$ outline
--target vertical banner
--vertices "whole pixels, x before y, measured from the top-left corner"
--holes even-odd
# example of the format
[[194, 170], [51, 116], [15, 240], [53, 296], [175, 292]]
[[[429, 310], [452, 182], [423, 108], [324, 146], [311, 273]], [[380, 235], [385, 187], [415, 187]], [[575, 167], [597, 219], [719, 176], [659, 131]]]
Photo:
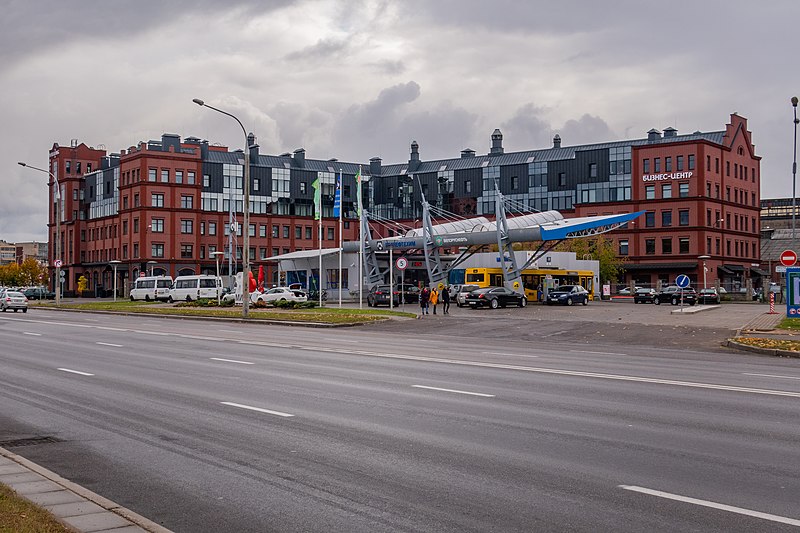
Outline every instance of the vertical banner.
[[785, 277], [786, 275], [786, 300], [787, 310], [786, 312], [788, 317], [796, 318], [800, 317], [800, 267], [787, 267]]

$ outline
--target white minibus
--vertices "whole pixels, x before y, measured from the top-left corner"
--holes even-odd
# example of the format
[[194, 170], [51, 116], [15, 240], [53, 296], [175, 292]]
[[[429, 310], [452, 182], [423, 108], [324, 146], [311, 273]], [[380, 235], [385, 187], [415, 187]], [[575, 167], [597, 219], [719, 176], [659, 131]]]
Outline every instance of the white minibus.
[[202, 298], [217, 298], [219, 293], [222, 289], [222, 283], [221, 278], [209, 275], [191, 275], [189, 276], [180, 276], [176, 277], [169, 295], [169, 302], [185, 300], [190, 301]]
[[130, 292], [130, 300], [144, 300], [148, 301], [155, 300], [168, 300], [170, 295], [170, 289], [173, 283], [172, 276], [145, 276], [136, 278]]

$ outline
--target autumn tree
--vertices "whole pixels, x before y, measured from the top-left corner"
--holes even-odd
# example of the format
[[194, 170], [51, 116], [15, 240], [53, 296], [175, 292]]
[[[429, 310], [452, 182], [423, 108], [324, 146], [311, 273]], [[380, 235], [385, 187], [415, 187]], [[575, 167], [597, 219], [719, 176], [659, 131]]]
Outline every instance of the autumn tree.
[[48, 272], [46, 267], [42, 265], [39, 261], [31, 257], [27, 257], [22, 263], [19, 268], [19, 280], [17, 284], [31, 286], [45, 285], [48, 278]]
[[617, 282], [624, 270], [625, 258], [622, 258], [617, 255], [614, 241], [602, 235], [598, 235], [590, 237], [565, 240], [556, 247], [554, 251], [567, 251], [576, 253], [577, 259], [586, 259], [597, 260], [599, 263], [599, 275], [601, 283], [608, 282]]

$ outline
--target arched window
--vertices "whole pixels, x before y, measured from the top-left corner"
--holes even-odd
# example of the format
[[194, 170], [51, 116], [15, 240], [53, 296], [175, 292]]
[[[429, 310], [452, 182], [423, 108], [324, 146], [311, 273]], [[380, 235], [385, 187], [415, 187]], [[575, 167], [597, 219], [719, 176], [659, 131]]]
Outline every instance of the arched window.
[[191, 268], [183, 268], [178, 271], [178, 276], [185, 276], [194, 275], [195, 273], [193, 269]]

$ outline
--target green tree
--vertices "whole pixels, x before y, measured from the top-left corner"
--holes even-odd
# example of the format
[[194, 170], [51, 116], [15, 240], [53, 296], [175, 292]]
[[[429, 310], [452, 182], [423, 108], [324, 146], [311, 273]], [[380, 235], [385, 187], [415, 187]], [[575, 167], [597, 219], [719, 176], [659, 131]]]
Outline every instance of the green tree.
[[9, 263], [9, 264], [0, 266], [0, 285], [7, 286], [16, 286], [20, 285], [20, 266], [16, 263]]
[[599, 261], [599, 274], [601, 284], [607, 282], [615, 282], [619, 280], [621, 275], [624, 271], [624, 265], [627, 258], [617, 256], [614, 241], [602, 235], [590, 237], [574, 239], [570, 239], [563, 242], [555, 249], [558, 251], [567, 251], [574, 252], [578, 259], [590, 259]]
[[36, 259], [30, 257], [25, 259], [19, 268], [19, 284], [31, 286], [40, 285], [44, 285], [47, 279], [47, 268], [44, 266]]

